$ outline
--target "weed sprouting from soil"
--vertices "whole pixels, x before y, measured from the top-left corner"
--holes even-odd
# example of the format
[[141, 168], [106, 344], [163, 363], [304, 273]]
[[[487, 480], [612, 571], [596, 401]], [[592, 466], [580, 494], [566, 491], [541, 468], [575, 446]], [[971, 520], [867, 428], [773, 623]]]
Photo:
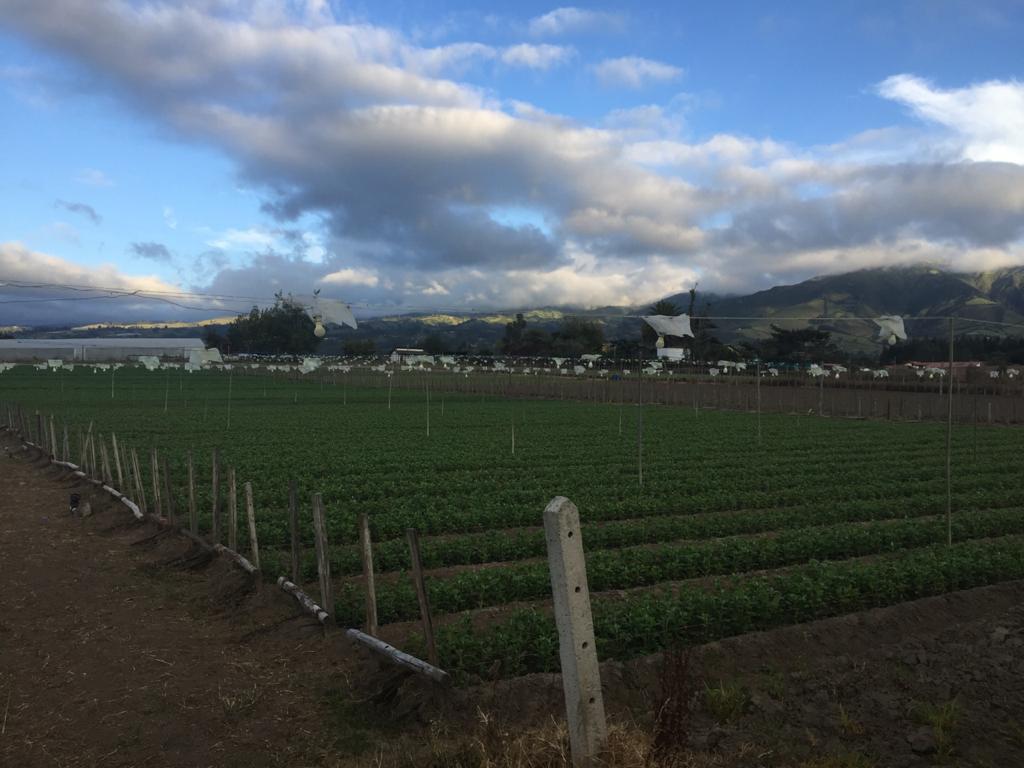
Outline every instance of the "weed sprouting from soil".
[[728, 723], [737, 719], [746, 708], [749, 698], [748, 694], [740, 684], [735, 682], [727, 682], [720, 680], [718, 685], [713, 687], [705, 684], [705, 705], [709, 713], [720, 723]]

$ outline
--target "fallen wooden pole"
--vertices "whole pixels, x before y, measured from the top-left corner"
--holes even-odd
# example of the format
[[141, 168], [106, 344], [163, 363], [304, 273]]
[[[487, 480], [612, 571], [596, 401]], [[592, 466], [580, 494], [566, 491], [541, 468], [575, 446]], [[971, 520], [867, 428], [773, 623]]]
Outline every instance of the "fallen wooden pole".
[[250, 574], [255, 574], [257, 571], [256, 567], [247, 559], [235, 551], [219, 543], [212, 546], [215, 551], [228, 557], [233, 560], [245, 571]]
[[277, 581], [278, 586], [287, 593], [292, 595], [303, 608], [314, 616], [320, 623], [325, 624], [329, 618], [329, 614], [309, 597], [302, 589], [292, 582], [287, 580], [284, 576], [280, 576]]
[[417, 673], [422, 674], [436, 682], [444, 684], [449, 681], [448, 673], [433, 665], [395, 648], [387, 643], [369, 635], [357, 629], [347, 629], [345, 635], [351, 639], [364, 645], [397, 665]]

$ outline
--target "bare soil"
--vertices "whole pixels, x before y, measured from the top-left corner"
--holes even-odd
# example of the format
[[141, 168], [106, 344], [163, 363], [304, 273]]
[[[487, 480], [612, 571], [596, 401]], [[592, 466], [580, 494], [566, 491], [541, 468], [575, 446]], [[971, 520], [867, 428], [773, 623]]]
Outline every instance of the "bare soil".
[[[221, 559], [204, 563], [186, 539], [135, 522], [124, 506], [21, 451], [15, 437], [0, 431], [0, 766], [544, 766], [565, 764], [566, 752], [560, 679], [556, 674], [477, 683], [443, 691], [397, 672], [335, 632], [327, 635], [271, 583], [258, 592], [242, 573]], [[610, 765], [652, 765], [652, 738], [679, 748], [660, 751], [659, 765], [725, 766], [884, 767], [945, 765], [1009, 767], [1024, 766], [1024, 583], [1015, 582], [718, 642], [690, 650], [685, 674], [660, 656], [601, 666], [608, 712], [617, 748]], [[87, 518], [69, 516], [69, 493], [81, 493], [94, 512]], [[666, 696], [685, 703], [656, 727]]]

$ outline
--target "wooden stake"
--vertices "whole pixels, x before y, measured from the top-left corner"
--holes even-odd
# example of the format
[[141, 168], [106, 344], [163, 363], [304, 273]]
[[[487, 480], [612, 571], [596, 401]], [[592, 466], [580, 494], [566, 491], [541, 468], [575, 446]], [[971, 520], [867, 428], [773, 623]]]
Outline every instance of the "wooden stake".
[[642, 361], [638, 361], [638, 369], [637, 373], [638, 381], [638, 393], [637, 404], [638, 408], [637, 429], [638, 474], [638, 482], [641, 489], [643, 485], [643, 431], [644, 427], [643, 420], [643, 397], [642, 374]]
[[176, 521], [176, 513], [172, 493], [173, 485], [169, 473], [166, 456], [161, 461], [162, 487], [166, 510], [166, 516], [170, 525], [175, 527]]
[[260, 568], [260, 561], [254, 507], [252, 486], [251, 482], [245, 482], [244, 487], [246, 502], [246, 510], [250, 543], [251, 560], [258, 571]]
[[96, 458], [95, 435], [90, 434], [88, 439], [89, 443], [90, 469], [90, 475], [94, 478], [101, 473], [100, 472]]
[[188, 496], [189, 512], [189, 530], [192, 535], [198, 535], [198, 512], [196, 503], [195, 482], [193, 456], [191, 449], [187, 453]]
[[220, 470], [218, 453], [218, 449], [214, 447], [212, 455], [212, 539], [214, 543], [220, 543], [220, 529], [221, 525], [220, 516]]
[[359, 517], [359, 532], [366, 598], [366, 633], [375, 637], [378, 631], [377, 602], [375, 592], [375, 580], [373, 566], [372, 544], [367, 513], [361, 513]]
[[297, 483], [294, 479], [289, 482], [289, 519], [291, 550], [291, 572], [292, 582], [301, 583], [300, 578], [300, 544], [298, 513]]
[[112, 475], [109, 458], [105, 442], [103, 440], [102, 436], [100, 436], [101, 479], [106, 484], [113, 484]]
[[435, 666], [439, 665], [428, 595], [425, 585], [417, 529], [409, 528], [405, 533], [410, 550], [410, 557], [412, 569], [412, 576], [417, 595], [421, 616], [422, 626], [427, 649], [428, 662]]
[[133, 470], [135, 476], [136, 492], [138, 495], [137, 504], [144, 515], [148, 514], [148, 509], [145, 495], [137, 452], [133, 447], [131, 451]]
[[151, 449], [151, 482], [153, 494], [154, 513], [158, 517], [163, 517], [162, 500], [159, 483], [160, 479], [159, 464], [157, 449], [155, 447]]
[[228, 492], [228, 548], [238, 552], [237, 539], [237, 517], [238, 519], [236, 476], [234, 466], [228, 468], [228, 483], [229, 487]]
[[115, 467], [117, 475], [118, 489], [123, 491], [125, 489], [124, 478], [118, 445], [116, 438], [116, 434], [112, 432], [112, 448]]
[[312, 500], [313, 508], [313, 522], [321, 601], [324, 609], [332, 618], [334, 615], [334, 602], [329, 555], [329, 547], [321, 494], [315, 493]]

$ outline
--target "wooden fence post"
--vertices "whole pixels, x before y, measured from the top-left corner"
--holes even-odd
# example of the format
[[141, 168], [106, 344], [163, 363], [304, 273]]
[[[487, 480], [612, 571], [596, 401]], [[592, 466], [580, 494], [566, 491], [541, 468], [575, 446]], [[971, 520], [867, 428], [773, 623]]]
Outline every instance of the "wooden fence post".
[[220, 543], [220, 481], [219, 468], [218, 449], [214, 447], [212, 455], [212, 529], [211, 537], [214, 544]]
[[323, 510], [321, 494], [315, 493], [312, 500], [313, 504], [313, 522], [321, 601], [322, 608], [333, 618], [335, 613], [329, 554], [329, 547]]
[[365, 582], [366, 602], [366, 634], [376, 637], [378, 629], [377, 607], [375, 591], [375, 582], [373, 564], [372, 545], [369, 526], [368, 515], [362, 512], [359, 517], [359, 528], [362, 562]]
[[116, 438], [116, 434], [112, 433], [111, 437], [112, 441], [112, 449], [115, 468], [117, 474], [118, 488], [123, 494], [126, 490], [130, 493], [130, 489], [126, 489], [124, 482], [124, 478], [118, 445]]
[[68, 430], [65, 422], [63, 429], [62, 451], [63, 455], [62, 457], [65, 462], [71, 462], [71, 455]]
[[144, 515], [148, 513], [141, 472], [137, 452], [134, 447], [131, 452], [133, 471], [135, 478], [136, 491], [138, 495], [137, 504]]
[[439, 665], [428, 596], [425, 585], [417, 530], [410, 527], [405, 533], [410, 550], [410, 557], [412, 569], [412, 575], [419, 605], [425, 642], [426, 642], [428, 661], [435, 666]]
[[108, 452], [106, 445], [101, 436], [100, 441], [101, 479], [106, 484], [112, 484], [113, 481]]
[[551, 500], [544, 512], [544, 524], [557, 630], [559, 635], [559, 652], [573, 765], [582, 768], [594, 765], [606, 745], [607, 732], [586, 570], [578, 508], [566, 498], [558, 496]]
[[163, 495], [165, 500], [166, 516], [169, 522], [173, 526], [176, 522], [176, 517], [172, 491], [173, 485], [170, 476], [166, 456], [161, 461], [161, 468]]
[[157, 517], [161, 517], [163, 513], [161, 496], [159, 484], [159, 463], [157, 450], [155, 447], [151, 449], [151, 481], [153, 493], [154, 512]]
[[[244, 485], [246, 504], [246, 510], [249, 534], [251, 555], [251, 560], [256, 569], [260, 571], [260, 562], [255, 517], [252, 486], [251, 482], [246, 482]], [[257, 586], [261, 580], [257, 578]]]
[[298, 516], [297, 482], [292, 479], [289, 484], [289, 518], [291, 553], [291, 579], [296, 584], [301, 584], [300, 577], [300, 542]]
[[191, 448], [187, 453], [188, 496], [189, 512], [189, 530], [194, 535], [198, 535], [198, 512], [196, 504], [194, 466]]
[[237, 521], [238, 517], [236, 477], [234, 466], [228, 468], [228, 548], [237, 552]]

